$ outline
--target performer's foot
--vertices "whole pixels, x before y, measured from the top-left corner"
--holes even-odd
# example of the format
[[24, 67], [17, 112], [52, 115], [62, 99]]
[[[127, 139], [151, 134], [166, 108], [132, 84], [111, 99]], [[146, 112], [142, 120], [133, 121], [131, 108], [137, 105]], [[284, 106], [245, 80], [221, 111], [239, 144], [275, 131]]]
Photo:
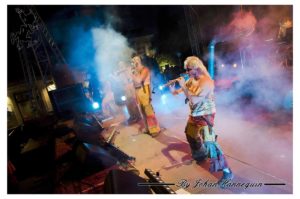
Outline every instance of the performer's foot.
[[204, 145], [201, 147], [202, 148], [197, 151], [192, 152], [192, 156], [193, 158], [197, 163], [198, 164], [199, 164], [203, 162], [207, 159], [208, 156], [206, 148], [204, 146]]
[[154, 138], [158, 136], [159, 136], [159, 135], [161, 131], [154, 133], [150, 133], [150, 131], [145, 129], [143, 129], [142, 132], [144, 134], [150, 135], [153, 139]]
[[160, 135], [160, 131], [156, 133], [152, 133], [150, 134], [152, 138], [154, 138]]
[[150, 134], [149, 130], [145, 129], [143, 129], [142, 132], [144, 134], [146, 134], [150, 135]]
[[232, 171], [231, 170], [230, 168], [229, 171], [230, 172], [227, 172], [223, 171], [223, 174], [222, 178], [218, 181], [218, 185], [221, 186], [219, 187], [223, 189], [226, 188], [226, 184], [234, 178], [234, 175]]
[[205, 156], [201, 158], [196, 158], [195, 160], [195, 158], [193, 159], [197, 162], [195, 163], [199, 165], [201, 164], [207, 160], [207, 156]]
[[127, 123], [130, 124], [128, 125], [133, 124], [139, 121], [138, 118], [130, 117], [127, 121]]

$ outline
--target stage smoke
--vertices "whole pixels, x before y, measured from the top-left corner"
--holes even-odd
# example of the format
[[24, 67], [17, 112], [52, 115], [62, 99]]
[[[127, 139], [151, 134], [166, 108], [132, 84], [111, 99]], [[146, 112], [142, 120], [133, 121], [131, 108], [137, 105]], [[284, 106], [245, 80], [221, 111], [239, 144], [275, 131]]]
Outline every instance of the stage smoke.
[[[278, 6], [273, 7], [264, 7], [264, 16], [261, 10], [255, 15], [250, 11], [240, 11], [233, 13], [231, 21], [225, 26], [221, 27], [215, 39], [217, 43], [215, 48], [218, 53], [216, 56], [216, 65], [218, 72], [216, 80], [229, 77], [233, 77], [238, 80], [231, 88], [219, 94], [218, 101], [234, 104], [238, 104], [238, 100], [248, 98], [249, 102], [260, 106], [272, 111], [277, 110], [283, 107], [286, 96], [291, 94], [292, 86], [292, 81], [291, 72], [289, 68], [293, 66], [284, 66], [283, 61], [286, 56], [282, 50], [281, 44], [276, 37], [279, 29], [278, 23], [279, 19], [291, 18], [291, 13], [287, 12], [287, 6]], [[235, 62], [237, 67], [232, 67]], [[263, 16], [259, 18], [254, 16]], [[275, 17], [276, 14], [280, 16]], [[225, 49], [219, 50], [223, 47]]]
[[92, 28], [93, 44], [95, 51], [95, 58], [94, 58], [96, 65], [96, 71], [97, 69], [99, 79], [105, 80], [113, 71], [117, 69], [119, 60], [131, 61], [131, 56], [134, 51], [129, 46], [126, 38], [122, 34], [117, 32], [109, 26], [106, 27]]

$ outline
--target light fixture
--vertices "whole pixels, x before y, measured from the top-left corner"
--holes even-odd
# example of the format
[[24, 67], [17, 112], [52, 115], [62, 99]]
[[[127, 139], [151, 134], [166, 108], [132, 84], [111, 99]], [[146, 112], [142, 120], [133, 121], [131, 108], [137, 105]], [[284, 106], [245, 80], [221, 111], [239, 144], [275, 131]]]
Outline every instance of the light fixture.
[[126, 96], [122, 96], [121, 99], [122, 101], [126, 101], [127, 97], [126, 99]]
[[92, 106], [93, 106], [94, 109], [98, 109], [99, 107], [99, 103], [97, 102], [93, 102]]
[[52, 83], [47, 86], [47, 91], [49, 91], [56, 90], [56, 86], [55, 83]]

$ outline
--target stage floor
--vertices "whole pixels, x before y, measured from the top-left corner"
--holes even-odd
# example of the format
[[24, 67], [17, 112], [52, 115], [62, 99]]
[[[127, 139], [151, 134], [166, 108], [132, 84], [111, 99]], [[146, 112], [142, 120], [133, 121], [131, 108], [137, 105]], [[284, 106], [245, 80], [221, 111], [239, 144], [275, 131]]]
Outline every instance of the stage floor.
[[[199, 165], [192, 160], [189, 146], [185, 137], [184, 130], [188, 113], [188, 107], [184, 104], [184, 100], [183, 96], [173, 96], [167, 93], [165, 95], [153, 95], [153, 105], [160, 124], [163, 130], [159, 136], [153, 138], [148, 135], [141, 133], [142, 124], [138, 123], [131, 125], [127, 125], [122, 123], [128, 116], [125, 109], [123, 117], [119, 117], [118, 121], [114, 120], [118, 133], [115, 137], [114, 144], [129, 155], [136, 158], [135, 166], [143, 177], [145, 168], [151, 169], [155, 172], [159, 172], [163, 180], [168, 183], [174, 183], [175, 185], [171, 186], [175, 191], [184, 188], [185, 191], [195, 194], [228, 194], [243, 193], [250, 194], [293, 194], [293, 154], [292, 117], [290, 113], [270, 112], [250, 106], [240, 106], [224, 104], [217, 104], [217, 113], [215, 122], [215, 126], [218, 137], [218, 141], [225, 153], [225, 155], [235, 175], [232, 186], [222, 190], [214, 185], [222, 175], [220, 172], [216, 174], [211, 174], [208, 170], [209, 164], [208, 160]], [[182, 187], [188, 183], [189, 187]]]

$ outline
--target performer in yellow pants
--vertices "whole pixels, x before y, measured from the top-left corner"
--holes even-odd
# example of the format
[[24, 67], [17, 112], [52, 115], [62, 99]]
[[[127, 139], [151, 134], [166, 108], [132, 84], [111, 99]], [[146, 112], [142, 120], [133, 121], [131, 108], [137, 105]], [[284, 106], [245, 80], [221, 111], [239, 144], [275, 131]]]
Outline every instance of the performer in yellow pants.
[[160, 128], [156, 118], [155, 115], [151, 102], [150, 76], [150, 72], [148, 68], [143, 65], [139, 56], [136, 56], [132, 58], [132, 62], [134, 69], [134, 73], [132, 76], [132, 78], [136, 92], [137, 99], [138, 101], [143, 118], [147, 134], [148, 133], [154, 137], [159, 134], [160, 130]]
[[160, 129], [151, 103], [150, 92], [150, 86], [148, 85], [144, 86], [144, 87], [136, 89], [137, 99], [140, 106], [141, 111], [143, 115], [146, 127], [146, 128], [152, 136], [158, 133], [159, 133]]

